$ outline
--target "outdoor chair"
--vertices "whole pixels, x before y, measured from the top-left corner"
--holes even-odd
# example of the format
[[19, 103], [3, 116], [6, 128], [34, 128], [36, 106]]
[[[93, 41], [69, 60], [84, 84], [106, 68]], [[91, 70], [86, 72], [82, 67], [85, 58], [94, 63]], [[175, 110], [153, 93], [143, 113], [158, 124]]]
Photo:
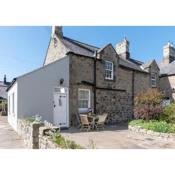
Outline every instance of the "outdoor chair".
[[79, 129], [89, 131], [91, 128], [92, 126], [90, 121], [89, 123], [88, 116], [87, 114], [86, 114], [80, 114], [81, 128]]
[[103, 113], [105, 114], [97, 115], [95, 116], [99, 119], [95, 122], [95, 127], [97, 130], [100, 129], [104, 129], [105, 121], [107, 117], [108, 114], [107, 113]]

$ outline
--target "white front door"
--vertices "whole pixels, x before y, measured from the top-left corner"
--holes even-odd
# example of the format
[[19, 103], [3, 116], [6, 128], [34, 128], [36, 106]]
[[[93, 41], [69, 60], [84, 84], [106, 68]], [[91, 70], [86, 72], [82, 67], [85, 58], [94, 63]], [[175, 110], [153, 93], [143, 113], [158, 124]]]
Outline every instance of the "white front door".
[[56, 126], [65, 127], [69, 127], [69, 120], [68, 103], [68, 90], [67, 88], [59, 87], [54, 89], [54, 123]]

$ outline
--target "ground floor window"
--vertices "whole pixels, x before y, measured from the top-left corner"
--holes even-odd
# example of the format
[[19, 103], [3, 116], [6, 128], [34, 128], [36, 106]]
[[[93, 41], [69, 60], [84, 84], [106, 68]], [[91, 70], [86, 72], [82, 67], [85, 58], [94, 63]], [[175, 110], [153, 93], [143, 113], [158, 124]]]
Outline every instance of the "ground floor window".
[[14, 92], [12, 95], [12, 113], [14, 113]]
[[11, 113], [10, 106], [11, 105], [10, 100], [10, 96], [8, 96], [8, 109], [9, 115]]
[[78, 92], [78, 99], [79, 109], [86, 109], [90, 108], [90, 90], [88, 89], [79, 89]]
[[10, 114], [14, 114], [15, 112], [15, 94], [13, 93], [9, 95], [8, 98], [8, 113]]

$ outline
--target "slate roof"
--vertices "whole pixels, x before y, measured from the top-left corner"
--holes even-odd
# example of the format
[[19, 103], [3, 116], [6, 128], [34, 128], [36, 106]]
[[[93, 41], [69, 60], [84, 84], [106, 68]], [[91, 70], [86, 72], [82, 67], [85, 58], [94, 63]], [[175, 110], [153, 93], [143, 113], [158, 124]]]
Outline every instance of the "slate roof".
[[121, 58], [119, 62], [120, 65], [126, 67], [130, 69], [133, 69], [141, 72], [145, 72], [146, 73], [146, 71], [144, 71], [141, 67], [134, 63], [128, 60], [123, 59]]
[[10, 82], [7, 82], [5, 85], [3, 81], [0, 81], [0, 99], [7, 99], [7, 92], [6, 91], [8, 87], [10, 84]]
[[64, 44], [69, 50], [70, 51], [77, 54], [88, 56], [92, 57], [94, 56], [94, 52], [98, 50], [99, 48], [94, 46], [83, 43], [66, 37], [63, 37], [63, 40], [62, 40]]
[[[64, 36], [62, 40], [62, 41], [66, 47], [69, 51], [74, 53], [77, 54], [83, 55], [85, 56], [94, 57], [94, 53], [97, 51], [101, 50], [101, 48], [84, 43], [78, 41]], [[143, 72], [147, 73], [145, 72], [147, 71], [145, 71], [139, 67], [143, 63], [139, 61], [134, 59], [126, 60], [125, 60], [121, 58], [120, 59], [119, 63], [122, 67], [123, 66], [127, 68], [132, 69]]]
[[142, 66], [144, 69], [149, 67], [154, 61], [155, 60], [151, 60], [147, 62], [148, 63], [142, 64]]
[[144, 64], [144, 63], [138, 60], [131, 58], [130, 57], [130, 61], [140, 66], [140, 65]]
[[166, 65], [161, 64], [159, 65], [160, 69], [160, 75], [171, 75], [175, 74], [175, 61], [171, 62], [170, 64]]

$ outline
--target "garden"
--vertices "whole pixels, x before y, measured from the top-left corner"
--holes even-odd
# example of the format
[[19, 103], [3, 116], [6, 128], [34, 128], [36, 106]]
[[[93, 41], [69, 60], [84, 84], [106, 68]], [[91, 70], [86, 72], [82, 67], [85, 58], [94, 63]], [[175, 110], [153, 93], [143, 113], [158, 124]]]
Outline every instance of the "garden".
[[7, 115], [7, 100], [1, 99], [0, 100], [0, 115]]
[[129, 122], [129, 125], [138, 127], [156, 132], [167, 133], [175, 133], [175, 103], [171, 103], [171, 104], [166, 106], [163, 102], [164, 98], [164, 96], [162, 92], [156, 89], [149, 89], [145, 94], [145, 92], [138, 95], [134, 100], [134, 117], [135, 119]]

